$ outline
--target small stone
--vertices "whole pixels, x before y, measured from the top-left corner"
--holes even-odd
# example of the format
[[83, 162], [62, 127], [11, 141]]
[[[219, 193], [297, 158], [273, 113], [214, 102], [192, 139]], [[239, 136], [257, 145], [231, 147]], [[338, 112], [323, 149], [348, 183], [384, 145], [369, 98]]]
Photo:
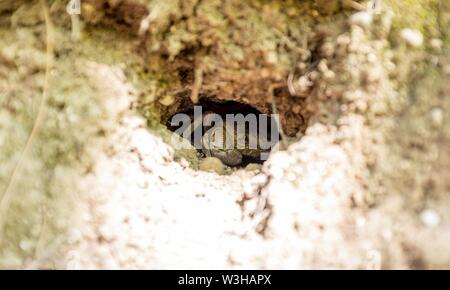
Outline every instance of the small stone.
[[439, 39], [435, 38], [434, 38], [430, 40], [430, 44], [431, 48], [432, 48], [437, 51], [441, 51], [443, 45], [443, 41]]
[[436, 211], [432, 209], [425, 209], [421, 214], [421, 219], [424, 224], [428, 227], [435, 227], [439, 225], [440, 221], [440, 217]]
[[366, 72], [366, 79], [368, 83], [373, 83], [378, 81], [382, 78], [383, 74], [383, 71], [381, 67], [380, 66], [376, 66], [371, 68]]
[[442, 109], [440, 108], [435, 108], [431, 110], [430, 115], [433, 126], [437, 127], [441, 127], [443, 125], [444, 117], [444, 113]]
[[307, 92], [312, 87], [314, 83], [306, 76], [301, 76], [298, 80], [294, 85], [294, 92], [300, 94], [300, 95]]
[[26, 252], [28, 252], [32, 250], [35, 246], [35, 243], [31, 242], [33, 241], [27, 240], [21, 240], [19, 244], [20, 249]]
[[317, 67], [318, 67], [319, 71], [323, 73], [329, 70], [327, 64], [326, 60], [322, 59], [319, 63]]
[[400, 31], [400, 37], [408, 44], [413, 47], [420, 47], [423, 43], [423, 37], [420, 31], [408, 28], [406, 28]]
[[378, 58], [377, 57], [374, 53], [370, 53], [369, 55], [368, 53], [367, 60], [367, 61], [371, 63], [375, 63], [376, 62]]
[[246, 171], [260, 171], [262, 167], [262, 165], [257, 163], [252, 163], [248, 164], [245, 168]]
[[353, 14], [350, 18], [350, 23], [354, 25], [357, 25], [363, 28], [368, 28], [372, 24], [373, 18], [372, 13], [364, 11]]
[[326, 42], [320, 47], [321, 56], [325, 58], [330, 57], [334, 54], [335, 50], [335, 44], [331, 42]]
[[224, 173], [224, 165], [221, 160], [215, 157], [207, 157], [201, 161], [200, 166], [199, 165], [200, 170], [210, 172], [214, 172], [220, 175]]
[[335, 77], [335, 73], [333, 71], [329, 70], [328, 70], [324, 72], [323, 75], [324, 79], [327, 80], [333, 80]]
[[266, 62], [270, 64], [276, 64], [278, 61], [278, 56], [276, 52], [272, 51], [268, 53], [267, 52], [266, 58]]
[[171, 95], [167, 95], [160, 99], [159, 100], [160, 103], [165, 106], [169, 106], [173, 104], [175, 102], [175, 98]]

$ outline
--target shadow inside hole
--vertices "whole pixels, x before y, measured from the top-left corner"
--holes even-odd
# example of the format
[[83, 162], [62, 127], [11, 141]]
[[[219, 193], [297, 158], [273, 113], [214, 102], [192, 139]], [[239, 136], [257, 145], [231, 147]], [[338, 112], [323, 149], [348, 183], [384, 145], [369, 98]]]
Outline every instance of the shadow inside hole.
[[[260, 115], [267, 115], [267, 130], [265, 138], [270, 142], [271, 141], [271, 131], [276, 130], [275, 134], [276, 138], [275, 142], [281, 141], [281, 136], [278, 129], [278, 121], [274, 120], [271, 115], [265, 114], [250, 105], [232, 101], [213, 101], [206, 99], [201, 99], [199, 103], [195, 106], [201, 106], [203, 116], [209, 113], [213, 113], [218, 114], [225, 122], [227, 114], [233, 114], [231, 115], [241, 114], [246, 118], [249, 114], [253, 114], [256, 116], [257, 124], [257, 130], [260, 130]], [[244, 153], [242, 157], [242, 161], [240, 164], [232, 167], [244, 167], [251, 163], [256, 163], [261, 164], [265, 162], [270, 151], [270, 149], [264, 151], [263, 157], [255, 157]], [[178, 114], [185, 114], [189, 116], [191, 123], [194, 119], [194, 104], [182, 110], [179, 111], [169, 118], [166, 125], [171, 131], [175, 132], [182, 126], [173, 126], [171, 122], [172, 118], [173, 117]], [[202, 136], [210, 129], [204, 125], [198, 127], [191, 131], [193, 137], [196, 131]], [[199, 146], [195, 146], [193, 138], [191, 138], [190, 143], [196, 147], [201, 156], [206, 157], [202, 149], [199, 149]], [[250, 129], [247, 123], [245, 125], [245, 133], [247, 134]], [[246, 141], [246, 146], [249, 144]], [[236, 125], [234, 129], [236, 130]]]

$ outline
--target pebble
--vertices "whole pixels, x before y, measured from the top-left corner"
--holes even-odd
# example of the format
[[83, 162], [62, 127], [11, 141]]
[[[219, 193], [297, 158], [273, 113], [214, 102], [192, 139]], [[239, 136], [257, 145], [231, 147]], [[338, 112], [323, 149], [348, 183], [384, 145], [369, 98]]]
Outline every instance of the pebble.
[[371, 26], [373, 19], [372, 13], [364, 11], [353, 14], [350, 18], [350, 23], [354, 25], [357, 25], [363, 28], [367, 28]]
[[430, 40], [430, 45], [433, 49], [437, 51], [441, 51], [443, 44], [442, 40], [435, 38], [434, 38]]
[[420, 47], [423, 43], [423, 38], [422, 34], [418, 30], [407, 28], [406, 28], [400, 31], [400, 37], [408, 44], [413, 47]]
[[225, 167], [224, 169], [224, 165], [221, 160], [215, 157], [206, 157], [206, 158], [202, 160], [199, 166], [200, 170], [210, 172], [214, 172], [220, 175], [224, 173]]
[[371, 63], [376, 63], [378, 58], [377, 57], [374, 53], [369, 53], [367, 56], [367, 61]]
[[20, 249], [26, 252], [28, 252], [32, 250], [35, 246], [35, 242], [34, 244], [31, 240], [21, 240], [19, 244]]
[[444, 117], [444, 113], [442, 109], [440, 108], [433, 108], [430, 112], [431, 119], [433, 126], [437, 127], [441, 127], [443, 125]]
[[248, 164], [245, 168], [246, 171], [260, 171], [262, 167], [262, 165], [257, 163], [252, 163]]
[[160, 103], [165, 106], [169, 106], [173, 104], [175, 101], [174, 97], [170, 95], [168, 95], [164, 97], [159, 100]]
[[430, 227], [435, 227], [439, 225], [440, 221], [440, 217], [436, 211], [432, 209], [425, 209], [421, 214], [421, 219], [425, 226]]
[[329, 70], [328, 70], [324, 72], [323, 75], [324, 79], [327, 80], [333, 80], [335, 77], [335, 73], [333, 71]]
[[326, 42], [320, 47], [321, 56], [327, 58], [327, 57], [331, 57], [334, 54], [335, 50], [335, 44], [331, 42]]

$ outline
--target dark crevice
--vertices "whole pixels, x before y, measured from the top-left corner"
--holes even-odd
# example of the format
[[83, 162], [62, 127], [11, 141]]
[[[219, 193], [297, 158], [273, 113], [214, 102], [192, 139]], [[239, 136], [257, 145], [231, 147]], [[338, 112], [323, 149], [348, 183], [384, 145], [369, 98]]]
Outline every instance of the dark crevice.
[[[241, 114], [245, 117], [249, 114], [255, 114], [258, 120], [258, 116], [263, 113], [258, 110], [250, 105], [234, 101], [221, 101], [211, 100], [211, 98], [202, 98], [197, 105], [202, 107], [203, 116], [207, 113], [215, 113], [221, 116], [225, 120], [227, 114]], [[167, 120], [166, 125], [171, 131], [176, 131], [180, 126], [172, 126], [170, 121], [171, 121], [173, 116], [180, 113], [183, 113], [189, 116], [192, 121], [194, 118], [194, 104], [185, 104], [182, 108]], [[261, 164], [266, 160], [264, 160], [246, 155], [244, 155], [241, 163], [236, 167], [244, 167], [251, 163], [257, 163]], [[268, 115], [268, 136], [270, 136], [271, 124], [272, 119]], [[196, 130], [201, 130], [202, 135], [209, 129], [204, 126], [202, 127], [196, 128]], [[198, 153], [204, 156], [204, 153], [199, 148]], [[249, 130], [248, 126], [246, 126], [246, 130]], [[192, 144], [193, 144], [193, 140], [190, 140]], [[280, 135], [277, 136], [281, 139]], [[259, 129], [259, 122], [258, 127]]]

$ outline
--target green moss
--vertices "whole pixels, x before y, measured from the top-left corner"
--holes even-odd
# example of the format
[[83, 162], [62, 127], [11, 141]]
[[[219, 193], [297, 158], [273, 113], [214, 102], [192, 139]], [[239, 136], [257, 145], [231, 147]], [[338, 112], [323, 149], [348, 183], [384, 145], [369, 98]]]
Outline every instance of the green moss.
[[393, 28], [395, 32], [405, 27], [419, 30], [427, 37], [435, 37], [438, 33], [437, 22], [439, 10], [439, 0], [404, 0], [400, 1], [394, 0], [387, 0], [385, 5], [394, 12]]

